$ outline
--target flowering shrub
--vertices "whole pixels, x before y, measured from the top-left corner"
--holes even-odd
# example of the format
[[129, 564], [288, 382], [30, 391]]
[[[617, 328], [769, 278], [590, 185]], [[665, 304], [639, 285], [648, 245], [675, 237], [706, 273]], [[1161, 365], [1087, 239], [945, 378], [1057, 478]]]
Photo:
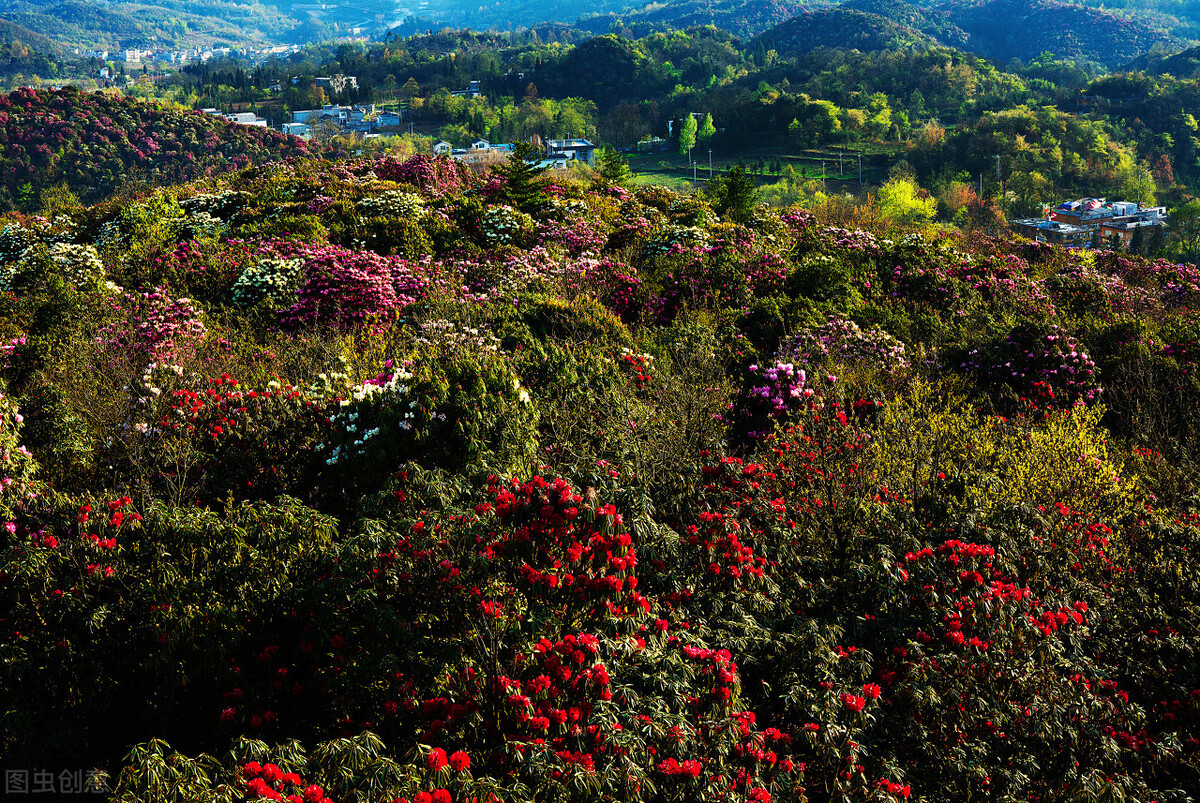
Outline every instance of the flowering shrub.
[[135, 365], [143, 366], [149, 363], [182, 363], [193, 355], [206, 333], [206, 328], [191, 300], [186, 298], [173, 298], [160, 287], [145, 293], [123, 293], [112, 302], [112, 308], [122, 320], [107, 325], [97, 333], [96, 342], [111, 359], [122, 358]]
[[358, 209], [364, 216], [375, 217], [401, 218], [415, 220], [423, 216], [425, 212], [425, 201], [419, 194], [397, 190], [388, 190], [376, 195], [363, 198], [357, 204]]
[[[803, 210], [754, 214], [743, 224], [713, 222], [704, 203], [652, 187], [627, 196], [570, 185], [540, 189], [536, 222], [493, 202], [513, 187], [484, 185], [456, 162], [422, 159], [284, 163], [45, 219], [14, 214], [0, 224], [0, 256], [19, 293], [0, 293], [0, 575], [0, 741], [12, 766], [60, 768], [62, 755], [111, 779], [114, 799], [403, 801], [407, 803], [887, 801], [1185, 799], [1200, 768], [1200, 633], [1194, 464], [1200, 451], [1200, 359], [1189, 266], [946, 235], [892, 241], [820, 225]], [[509, 240], [485, 235], [491, 220], [517, 222]], [[99, 286], [95, 255], [127, 291]], [[218, 221], [229, 235], [184, 240]], [[144, 130], [140, 148], [170, 144]]]
[[308, 327], [319, 324], [330, 324], [338, 328], [352, 328], [369, 321], [383, 323], [388, 315], [414, 302], [424, 291], [426, 283], [419, 270], [397, 258], [386, 258], [370, 252], [357, 252], [331, 246], [309, 250], [304, 254], [305, 264], [297, 301], [279, 314], [281, 323], [288, 328]]
[[505, 205], [493, 205], [486, 209], [480, 222], [481, 232], [486, 243], [493, 246], [525, 244], [533, 235], [536, 224], [531, 216]]
[[90, 245], [77, 245], [66, 243], [54, 243], [48, 250], [48, 257], [56, 270], [72, 285], [80, 288], [93, 287], [100, 283], [105, 277], [105, 269], [96, 249]]
[[387, 157], [374, 162], [351, 164], [350, 171], [357, 173], [371, 171], [380, 179], [413, 185], [428, 195], [439, 196], [473, 186], [478, 182], [476, 176], [465, 164], [447, 157], [433, 157], [421, 154], [402, 162], [392, 157]]
[[322, 481], [329, 493], [340, 494], [372, 487], [419, 454], [427, 464], [460, 467], [485, 456], [502, 464], [524, 456], [533, 445], [532, 425], [536, 418], [529, 395], [508, 365], [484, 353], [462, 355], [439, 349], [435, 359], [403, 364], [389, 359], [381, 373], [350, 389], [348, 397], [339, 400], [330, 418], [331, 434], [313, 450], [326, 466]]
[[273, 257], [263, 257], [243, 272], [232, 287], [232, 300], [236, 305], [246, 307], [261, 304], [273, 307], [277, 307], [294, 295], [298, 287], [304, 264], [301, 258], [284, 259]]
[[817, 367], [825, 365], [838, 366], [861, 365], [878, 368], [886, 372], [896, 372], [907, 367], [908, 363], [904, 356], [904, 344], [884, 331], [876, 329], [864, 333], [855, 322], [831, 317], [827, 323], [819, 327], [805, 329], [788, 342], [781, 344], [776, 360], [789, 359], [796, 364]]
[[696, 226], [688, 226], [669, 223], [656, 229], [647, 239], [645, 250], [646, 256], [658, 256], [678, 253], [694, 248], [704, 248], [708, 246], [709, 240], [707, 229]]
[[1024, 325], [1013, 330], [1004, 340], [985, 345], [970, 351], [961, 367], [975, 374], [986, 387], [995, 388], [1006, 386], [1019, 396], [1033, 403], [1050, 407], [1068, 407], [1097, 401], [1102, 390], [1097, 365], [1070, 333], [1058, 326], [1041, 327]]
[[0, 391], [0, 476], [0, 514], [6, 519], [11, 519], [16, 508], [34, 493], [33, 478], [38, 465], [29, 451], [20, 441], [23, 418], [13, 399]]

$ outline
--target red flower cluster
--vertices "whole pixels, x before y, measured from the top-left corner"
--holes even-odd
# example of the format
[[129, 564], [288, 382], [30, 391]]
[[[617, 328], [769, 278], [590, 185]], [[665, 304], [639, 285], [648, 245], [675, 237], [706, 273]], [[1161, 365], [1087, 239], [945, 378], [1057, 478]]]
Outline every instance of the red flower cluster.
[[285, 772], [272, 762], [262, 765], [252, 760], [243, 766], [242, 775], [247, 793], [257, 800], [287, 801], [289, 803], [333, 803], [324, 793], [323, 789], [317, 785], [305, 785], [300, 776], [293, 772]]

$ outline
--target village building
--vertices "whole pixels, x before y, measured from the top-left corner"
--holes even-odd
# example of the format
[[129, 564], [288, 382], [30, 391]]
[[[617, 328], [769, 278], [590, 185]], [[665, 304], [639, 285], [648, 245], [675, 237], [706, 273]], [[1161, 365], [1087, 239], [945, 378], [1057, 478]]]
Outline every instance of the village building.
[[1039, 242], [1056, 243], [1073, 247], [1104, 247], [1115, 235], [1128, 248], [1137, 229], [1165, 227], [1167, 223], [1166, 207], [1141, 208], [1136, 202], [1120, 201], [1109, 203], [1103, 198], [1090, 197], [1061, 203], [1041, 218], [1021, 219], [1010, 221], [1012, 232]]

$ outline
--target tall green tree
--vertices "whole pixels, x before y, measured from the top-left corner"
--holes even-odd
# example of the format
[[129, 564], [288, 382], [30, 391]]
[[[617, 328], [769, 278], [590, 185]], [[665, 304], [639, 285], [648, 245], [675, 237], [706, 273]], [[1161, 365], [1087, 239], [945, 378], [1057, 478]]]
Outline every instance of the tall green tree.
[[697, 132], [697, 138], [700, 143], [707, 146], [716, 132], [711, 113], [707, 113]]
[[696, 143], [697, 131], [697, 124], [695, 118], [689, 113], [685, 118], [680, 128], [679, 139], [679, 151], [681, 155], [687, 155], [691, 162], [691, 152]]
[[1172, 210], [1168, 219], [1171, 234], [1180, 244], [1183, 257], [1192, 262], [1200, 261], [1200, 199], [1193, 199]]

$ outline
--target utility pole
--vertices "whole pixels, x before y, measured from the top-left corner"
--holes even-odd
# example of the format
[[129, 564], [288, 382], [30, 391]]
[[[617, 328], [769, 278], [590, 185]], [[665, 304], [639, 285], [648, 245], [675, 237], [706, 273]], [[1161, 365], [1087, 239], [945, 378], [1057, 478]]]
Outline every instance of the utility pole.
[[693, 165], [693, 185], [695, 188], [698, 184], [697, 177], [697, 163], [693, 162], [692, 167]]
[[708, 150], [709, 163], [708, 168], [708, 180], [711, 181], [712, 179], [712, 150], [710, 147]]
[[826, 164], [824, 160], [821, 163], [821, 178], [823, 190], [825, 187], [825, 168]]
[[861, 188], [863, 183], [862, 174], [862, 155], [860, 152], [858, 155], [858, 182]]

